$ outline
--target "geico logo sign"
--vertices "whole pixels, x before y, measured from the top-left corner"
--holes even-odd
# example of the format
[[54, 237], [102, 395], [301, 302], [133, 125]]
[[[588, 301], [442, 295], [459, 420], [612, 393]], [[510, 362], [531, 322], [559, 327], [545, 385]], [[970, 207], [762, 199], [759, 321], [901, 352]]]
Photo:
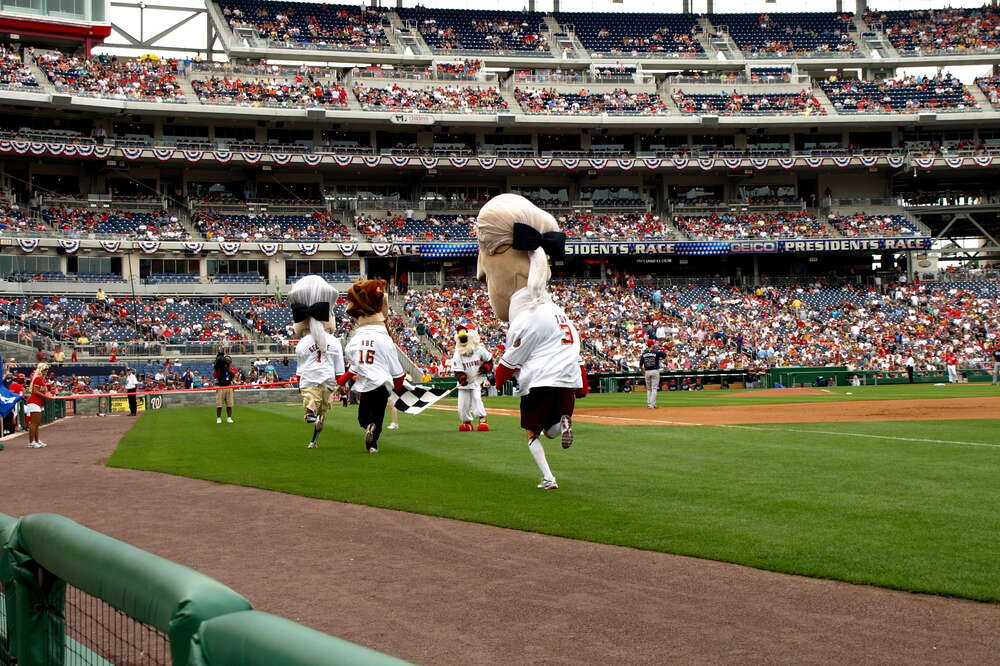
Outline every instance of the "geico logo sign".
[[777, 252], [778, 247], [776, 241], [739, 241], [730, 243], [730, 252], [735, 253], [758, 253]]

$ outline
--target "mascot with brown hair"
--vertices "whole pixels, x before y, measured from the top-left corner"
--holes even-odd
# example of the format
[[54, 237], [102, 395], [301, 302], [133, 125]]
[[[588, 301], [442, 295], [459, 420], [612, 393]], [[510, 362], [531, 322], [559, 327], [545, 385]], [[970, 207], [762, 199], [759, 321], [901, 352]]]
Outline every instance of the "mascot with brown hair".
[[[470, 325], [458, 327], [455, 337], [455, 351], [451, 361], [451, 366], [456, 375], [458, 383], [458, 399], [459, 431], [489, 431], [486, 412], [482, 399], [482, 380], [492, 369], [492, 356], [482, 345], [479, 333]], [[477, 421], [474, 429], [473, 420]]]
[[547, 289], [550, 272], [548, 260], [563, 259], [565, 247], [565, 234], [561, 233], [553, 216], [519, 195], [503, 193], [487, 202], [479, 212], [476, 229], [479, 248], [477, 276], [486, 283], [492, 308], [499, 320], [510, 322], [504, 352], [496, 367], [496, 384], [498, 388], [516, 375], [519, 385], [521, 424], [526, 433], [529, 450], [542, 476], [538, 489], [553, 490], [559, 486], [549, 466], [540, 437], [559, 438], [564, 450], [573, 444], [572, 416], [576, 398], [586, 395], [588, 386], [585, 369], [580, 360], [580, 337], [574, 325], [561, 308], [554, 303]]

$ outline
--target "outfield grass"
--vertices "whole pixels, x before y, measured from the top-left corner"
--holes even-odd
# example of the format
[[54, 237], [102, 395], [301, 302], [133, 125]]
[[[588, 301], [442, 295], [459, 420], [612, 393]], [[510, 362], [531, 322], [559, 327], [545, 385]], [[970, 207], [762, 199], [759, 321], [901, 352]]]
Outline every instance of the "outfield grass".
[[[336, 408], [316, 450], [306, 450], [309, 432], [298, 406], [237, 407], [235, 425], [216, 425], [212, 408], [181, 408], [144, 413], [119, 446], [108, 464], [269, 489], [301, 495], [430, 514], [579, 539], [739, 563], [762, 569], [1000, 602], [1000, 561], [996, 549], [1000, 518], [1000, 420], [677, 427], [618, 427], [576, 423], [577, 443], [567, 452], [552, 442], [546, 447], [561, 488], [553, 493], [534, 489], [538, 476], [514, 417], [492, 416], [493, 433], [457, 433], [454, 413], [430, 410], [416, 417], [402, 415], [400, 431], [385, 431], [378, 456], [365, 454], [355, 409]], [[899, 387], [852, 390], [859, 399], [878, 397], [927, 397], [931, 387]], [[661, 404], [715, 404], [708, 399], [733, 400], [716, 392], [661, 396]], [[592, 395], [587, 406], [642, 405], [642, 396]], [[981, 395], [974, 386], [939, 387], [942, 397]], [[495, 399], [488, 406], [510, 406], [507, 399]]]

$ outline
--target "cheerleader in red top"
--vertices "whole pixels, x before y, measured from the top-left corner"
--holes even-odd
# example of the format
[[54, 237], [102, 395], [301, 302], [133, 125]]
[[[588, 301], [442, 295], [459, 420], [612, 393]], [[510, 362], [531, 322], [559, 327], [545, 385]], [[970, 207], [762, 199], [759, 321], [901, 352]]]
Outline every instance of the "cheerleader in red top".
[[25, 407], [25, 412], [28, 425], [29, 440], [28, 448], [43, 448], [47, 446], [44, 442], [40, 441], [38, 433], [45, 401], [54, 397], [45, 378], [49, 366], [45, 363], [39, 363], [29, 380], [26, 390], [28, 397]]

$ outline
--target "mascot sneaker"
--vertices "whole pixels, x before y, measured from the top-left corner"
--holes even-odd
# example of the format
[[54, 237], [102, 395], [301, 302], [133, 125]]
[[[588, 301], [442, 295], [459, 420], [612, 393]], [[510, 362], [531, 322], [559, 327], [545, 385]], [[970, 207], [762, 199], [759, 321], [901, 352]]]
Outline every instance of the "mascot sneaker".
[[473, 431], [472, 425], [469, 423], [463, 423], [458, 426], [458, 431], [463, 432], [469, 432]]
[[485, 423], [481, 423], [477, 426], [477, 430], [481, 432], [489, 431], [490, 429], [489, 425], [488, 424], [484, 422]]

